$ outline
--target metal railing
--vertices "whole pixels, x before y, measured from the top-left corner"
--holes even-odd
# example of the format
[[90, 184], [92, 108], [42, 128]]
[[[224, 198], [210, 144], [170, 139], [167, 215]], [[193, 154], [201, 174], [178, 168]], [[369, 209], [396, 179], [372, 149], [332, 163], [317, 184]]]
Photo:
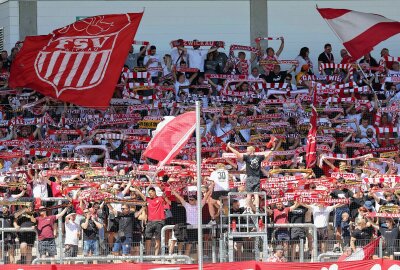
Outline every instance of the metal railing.
[[[166, 233], [167, 229], [172, 231], [174, 229], [175, 225], [164, 225], [161, 231], [161, 250], [160, 252], [161, 256], [165, 256], [166, 246]], [[211, 244], [211, 248], [212, 262], [215, 263], [217, 262], [217, 245], [215, 237], [212, 237]], [[215, 225], [203, 225], [200, 227], [204, 230], [205, 229], [211, 229], [211, 232], [212, 236], [216, 236], [217, 226]], [[196, 229], [199, 227], [191, 225], [187, 225], [187, 229]]]
[[[146, 256], [114, 256], [110, 257], [106, 256], [102, 256], [80, 257], [64, 257], [62, 261], [69, 262], [75, 262], [80, 261], [84, 262], [103, 261], [113, 261], [117, 260], [122, 261], [130, 260], [151, 261], [158, 260], [156, 261], [169, 260], [184, 260], [186, 264], [190, 264], [194, 262], [189, 256], [183, 255], [153, 256], [150, 255]], [[59, 259], [53, 258], [37, 258], [32, 261], [32, 264], [47, 263], [59, 262]]]

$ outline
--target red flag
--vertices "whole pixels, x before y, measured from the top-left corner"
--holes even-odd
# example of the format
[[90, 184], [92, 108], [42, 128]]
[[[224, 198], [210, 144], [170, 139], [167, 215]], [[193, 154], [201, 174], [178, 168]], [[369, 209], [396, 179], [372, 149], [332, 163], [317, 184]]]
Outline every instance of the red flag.
[[400, 33], [400, 22], [388, 19], [386, 17], [376, 14], [359, 12], [351, 10], [343, 9], [321, 8], [316, 8], [320, 14], [326, 21], [333, 31], [343, 43], [343, 45], [355, 60], [372, 51], [374, 46], [387, 39], [399, 33]]
[[196, 112], [188, 112], [178, 116], [171, 120], [161, 128], [152, 139], [149, 143], [142, 156], [154, 159], [160, 161], [159, 165], [162, 166], [169, 163], [180, 151], [185, 145], [190, 138], [192, 134], [195, 129], [196, 117]]
[[314, 89], [312, 109], [312, 113], [310, 121], [311, 126], [307, 137], [306, 152], [306, 164], [307, 168], [311, 168], [315, 165], [317, 157], [316, 152], [316, 146], [317, 124], [317, 112], [315, 107], [316, 103], [316, 96], [317, 90], [315, 87]]
[[64, 101], [87, 107], [107, 107], [113, 94], [130, 47], [142, 17], [143, 13], [130, 13], [126, 14], [102, 15], [87, 18], [56, 30], [48, 35], [27, 37], [12, 66], [9, 82], [10, 87], [29, 87], [45, 95]]

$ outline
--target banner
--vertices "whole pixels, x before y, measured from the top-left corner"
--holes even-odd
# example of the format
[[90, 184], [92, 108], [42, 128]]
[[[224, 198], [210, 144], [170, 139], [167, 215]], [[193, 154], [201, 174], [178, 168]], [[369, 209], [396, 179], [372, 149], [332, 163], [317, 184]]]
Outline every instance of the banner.
[[[361, 270], [394, 270], [400, 268], [400, 261], [378, 259], [376, 260], [369, 260], [342, 262], [301, 263], [275, 263], [250, 261], [226, 263], [219, 263], [213, 264], [209, 263], [204, 265], [203, 269], [208, 270], [280, 270], [284, 269], [297, 270], [304, 270], [305, 268], [308, 270]], [[114, 264], [102, 264], [80, 265], [79, 268], [87, 270], [99, 270], [117, 268], [120, 270], [129, 270], [133, 269], [138, 270], [197, 270], [199, 265], [193, 264], [183, 264], [179, 265], [173, 264], [150, 264], [116, 263]], [[2, 266], [2, 270], [75, 270], [77, 265], [17, 265], [7, 264]]]

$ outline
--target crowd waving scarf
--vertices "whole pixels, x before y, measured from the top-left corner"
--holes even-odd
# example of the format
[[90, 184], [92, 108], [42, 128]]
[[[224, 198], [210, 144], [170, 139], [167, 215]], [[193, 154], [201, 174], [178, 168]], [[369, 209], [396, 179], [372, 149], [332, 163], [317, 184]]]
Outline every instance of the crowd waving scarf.
[[120, 72], [143, 14], [144, 13], [130, 13], [126, 14], [102, 15], [87, 18], [53, 31], [52, 33], [47, 35], [26, 37], [24, 44], [13, 63], [9, 82], [10, 88], [27, 87], [35, 89], [46, 96], [86, 107], [97, 107], [104, 108], [108, 106], [120, 76]]

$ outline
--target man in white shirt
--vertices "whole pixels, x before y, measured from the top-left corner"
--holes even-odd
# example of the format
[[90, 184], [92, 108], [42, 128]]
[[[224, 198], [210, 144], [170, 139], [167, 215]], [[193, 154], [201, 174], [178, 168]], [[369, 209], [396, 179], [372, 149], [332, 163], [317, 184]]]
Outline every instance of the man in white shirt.
[[[184, 51], [185, 54], [187, 54], [189, 62], [189, 67], [191, 68], [195, 68], [199, 69], [200, 72], [204, 72], [204, 63], [208, 53], [214, 52], [218, 49], [217, 47], [213, 47], [209, 49], [200, 49], [200, 45], [195, 45], [194, 44], [193, 49], [188, 49], [183, 47], [179, 47], [179, 50]], [[199, 41], [197, 40], [193, 40], [193, 42]]]
[[65, 244], [64, 242], [65, 256], [68, 257], [77, 257], [78, 249], [78, 243], [80, 236], [81, 230], [80, 225], [75, 222], [76, 217], [76, 213], [71, 213], [66, 216], [65, 221]]
[[216, 212], [216, 208], [219, 209], [221, 205], [219, 201], [221, 197], [225, 197], [223, 203], [223, 204], [227, 204], [226, 196], [227, 196], [230, 190], [229, 185], [229, 172], [225, 169], [225, 165], [219, 162], [216, 166], [216, 170], [211, 173], [209, 180], [213, 182], [213, 185], [210, 186], [210, 188], [214, 188], [210, 199], [207, 201], [211, 218], [210, 225], [215, 225], [216, 223], [215, 219], [218, 212], [218, 209]]
[[[197, 206], [197, 197], [193, 195], [189, 195], [188, 197], [188, 201], [185, 201], [183, 197], [180, 196], [175, 190], [171, 188], [172, 193], [182, 205], [185, 209], [186, 213], [186, 223], [193, 226], [197, 227], [198, 225], [197, 215], [199, 210]], [[197, 237], [197, 228], [193, 229], [188, 229], [187, 232], [188, 237], [187, 241], [188, 243], [185, 248], [185, 255], [189, 256], [191, 251], [192, 243], [197, 242], [198, 238]], [[207, 193], [203, 198], [201, 204], [202, 208], [209, 197], [209, 193]], [[178, 251], [182, 250], [183, 243], [179, 243], [178, 247]]]
[[312, 211], [314, 224], [316, 226], [317, 230], [317, 234], [318, 240], [320, 244], [321, 253], [325, 253], [326, 251], [326, 240], [328, 240], [328, 232], [329, 216], [332, 211], [337, 208], [343, 205], [341, 204], [336, 204], [332, 206], [327, 206], [322, 203], [310, 205], [304, 204], [299, 204], [311, 210]]
[[[147, 69], [148, 68], [161, 67], [161, 63], [160, 56], [156, 54], [156, 46], [152, 45], [151, 47], [150, 45], [150, 53], [144, 57], [144, 61], [143, 63]], [[159, 71], [155, 70], [150, 72], [152, 78], [153, 77], [157, 77]]]

